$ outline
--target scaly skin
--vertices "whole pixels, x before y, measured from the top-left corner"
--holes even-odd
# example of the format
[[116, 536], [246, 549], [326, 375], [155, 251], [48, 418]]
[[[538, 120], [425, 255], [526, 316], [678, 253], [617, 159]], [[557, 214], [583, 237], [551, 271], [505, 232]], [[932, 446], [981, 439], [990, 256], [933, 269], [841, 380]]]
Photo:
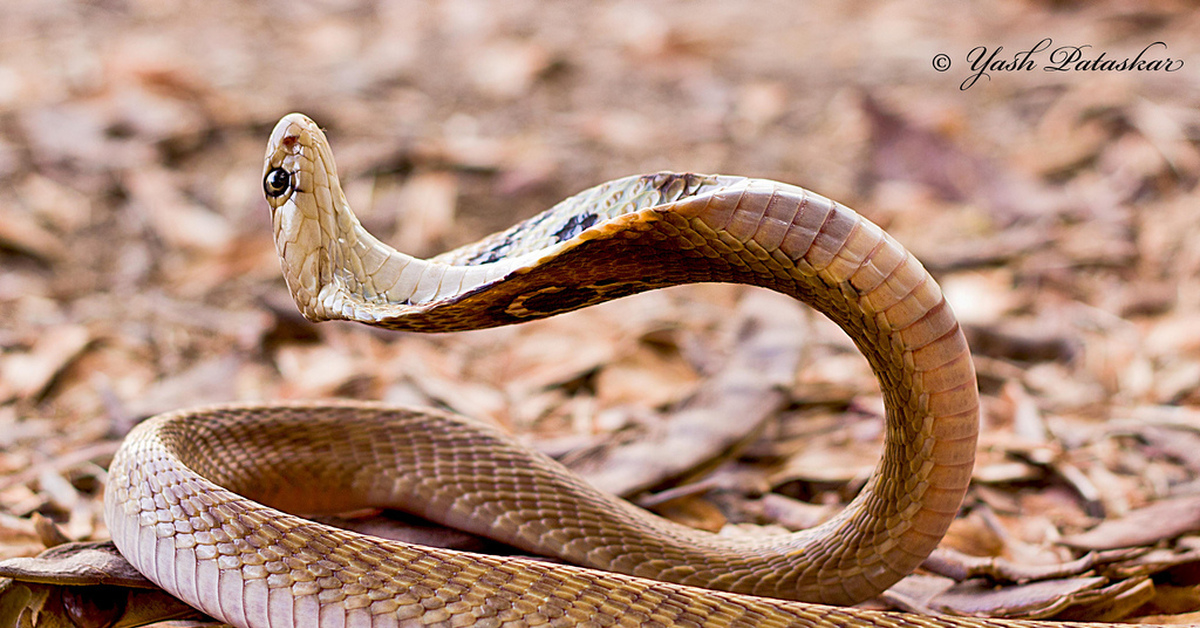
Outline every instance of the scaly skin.
[[[731, 281], [764, 286], [800, 298], [839, 323], [856, 342], [879, 378], [888, 412], [883, 460], [859, 497], [832, 521], [808, 531], [764, 539], [731, 541], [666, 522], [591, 488], [555, 463], [470, 420], [441, 413], [358, 403], [263, 404], [216, 407], [155, 417], [132, 432], [111, 466], [106, 512], [117, 547], [145, 575], [190, 604], [238, 626], [540, 625], [819, 626], [1061, 626], [1051, 623], [932, 618], [819, 605], [853, 603], [875, 595], [914, 569], [938, 543], [959, 506], [970, 476], [978, 426], [978, 400], [973, 366], [959, 326], [932, 278], [908, 252], [876, 226], [841, 205], [799, 188], [765, 180], [665, 173], [613, 181], [583, 193], [503, 233], [425, 261], [388, 248], [363, 229], [344, 200], [327, 140], [313, 121], [294, 113], [280, 120], [269, 143], [263, 176], [286, 280], [301, 311], [312, 320], [347, 319], [393, 329], [445, 331], [502, 325], [543, 317], [649, 289], [697, 281]], [[614, 573], [516, 559], [480, 556], [380, 540], [307, 522], [256, 502], [302, 513], [374, 506], [399, 507], [527, 549]]]

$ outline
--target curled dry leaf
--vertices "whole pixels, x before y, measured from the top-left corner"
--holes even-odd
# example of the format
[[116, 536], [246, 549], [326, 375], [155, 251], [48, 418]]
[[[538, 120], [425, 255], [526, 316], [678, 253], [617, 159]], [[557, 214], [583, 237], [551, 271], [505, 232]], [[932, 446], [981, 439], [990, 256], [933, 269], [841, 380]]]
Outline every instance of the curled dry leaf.
[[173, 619], [206, 618], [203, 614], [167, 594], [131, 567], [110, 542], [97, 543], [72, 543], [51, 548], [33, 558], [17, 558], [0, 561], [0, 625], [16, 628], [63, 628], [85, 626], [103, 626], [117, 628], [140, 626]]
[[996, 588], [989, 583], [974, 581], [955, 586], [933, 597], [929, 602], [931, 606], [941, 611], [959, 615], [974, 616], [1035, 618], [1053, 617], [1073, 604], [1079, 595], [1099, 591], [1106, 581], [1103, 577], [1071, 578], [1042, 581], [1024, 585]]
[[[28, 214], [7, 209], [0, 211], [0, 250], [5, 249], [27, 255], [47, 264], [51, 264], [66, 257], [66, 252], [63, 240], [41, 225]], [[11, 206], [11, 202], [3, 202], [0, 198], [0, 207]]]
[[1134, 510], [1119, 518], [1106, 520], [1090, 530], [1062, 538], [1061, 543], [1072, 547], [1095, 550], [1152, 545], [1160, 541], [1169, 540], [1190, 532], [1200, 531], [1200, 496], [1194, 495], [1163, 500], [1146, 507]]
[[92, 339], [91, 335], [84, 326], [63, 326], [50, 333], [41, 334], [29, 351], [20, 353], [0, 354], [0, 399], [10, 400], [15, 397], [26, 398], [41, 396], [57, 375], [88, 346]]

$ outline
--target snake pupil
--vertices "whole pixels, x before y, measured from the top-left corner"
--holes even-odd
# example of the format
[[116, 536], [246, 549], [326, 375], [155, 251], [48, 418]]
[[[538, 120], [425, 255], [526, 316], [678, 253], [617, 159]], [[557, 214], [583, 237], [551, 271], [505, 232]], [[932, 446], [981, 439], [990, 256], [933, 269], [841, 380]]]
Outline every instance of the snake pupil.
[[281, 196], [287, 192], [291, 186], [291, 176], [287, 171], [279, 167], [275, 167], [268, 172], [264, 179], [264, 191], [267, 196], [273, 198]]

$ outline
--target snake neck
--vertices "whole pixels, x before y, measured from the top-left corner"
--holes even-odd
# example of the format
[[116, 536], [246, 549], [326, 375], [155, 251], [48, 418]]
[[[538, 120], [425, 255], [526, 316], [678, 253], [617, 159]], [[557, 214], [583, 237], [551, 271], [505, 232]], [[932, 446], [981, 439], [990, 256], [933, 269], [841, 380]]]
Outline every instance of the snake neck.
[[298, 307], [305, 317], [315, 322], [360, 310], [360, 303], [387, 303], [408, 305], [428, 301], [441, 289], [447, 266], [402, 253], [378, 239], [366, 230], [351, 209], [336, 178], [331, 176], [325, 183], [314, 177], [314, 185], [324, 185], [327, 202], [318, 207], [312, 195], [304, 195], [274, 212], [276, 246], [286, 282]]
[[[516, 323], [568, 311], [670, 283], [650, 284], [633, 279], [614, 283], [603, 277], [596, 286], [578, 290], [572, 277], [557, 278], [555, 285], [537, 285], [541, 265], [596, 238], [626, 237], [645, 228], [640, 222], [651, 209], [693, 198], [748, 181], [743, 177], [663, 172], [617, 179], [584, 191], [507, 230], [425, 260], [398, 251], [367, 232], [351, 209], [342, 190], [326, 143], [314, 142], [315, 154], [311, 187], [275, 212], [275, 236], [285, 279], [300, 310], [310, 321], [349, 320], [399, 329], [431, 331], [453, 331]], [[488, 294], [512, 297], [506, 304], [493, 301], [479, 307], [473, 295], [486, 287]], [[582, 266], [576, 269], [582, 278], [594, 270]], [[478, 314], [465, 313], [476, 306]]]

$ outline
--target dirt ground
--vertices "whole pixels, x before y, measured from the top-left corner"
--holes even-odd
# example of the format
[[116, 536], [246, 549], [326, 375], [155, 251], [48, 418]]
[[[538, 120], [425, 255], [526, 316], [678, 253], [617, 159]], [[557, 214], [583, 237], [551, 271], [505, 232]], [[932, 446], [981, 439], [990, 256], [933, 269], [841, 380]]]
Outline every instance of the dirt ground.
[[[304, 112], [328, 130], [350, 202], [370, 231], [404, 251], [424, 256], [471, 241], [600, 182], [629, 174], [668, 170], [750, 175], [802, 185], [859, 210], [911, 249], [937, 277], [967, 330], [980, 374], [984, 427], [974, 485], [943, 547], [1016, 565], [1022, 575], [1070, 562], [1054, 579], [998, 576], [995, 561], [954, 590], [946, 575], [921, 575], [873, 604], [896, 608], [1064, 618], [1200, 622], [1200, 38], [1200, 12], [1188, 1], [916, 3], [671, 2], [304, 1], [64, 0], [0, 3], [0, 560], [41, 550], [30, 516], [41, 512], [75, 540], [108, 538], [100, 506], [106, 466], [127, 429], [153, 413], [207, 402], [349, 397], [438, 406], [494, 421], [548, 452], [568, 456], [615, 446], [653, 430], [736, 354], [739, 329], [755, 307], [795, 310], [803, 343], [785, 397], [756, 438], [706, 480], [634, 493], [640, 503], [710, 530], [733, 524], [811, 525], [854, 493], [875, 463], [880, 440], [881, 397], [866, 365], [837, 327], [792, 305], [733, 286], [693, 286], [652, 293], [520, 327], [445, 335], [387, 334], [343, 323], [310, 324], [299, 318], [281, 279], [261, 184], [263, 150], [274, 121], [290, 111]], [[1055, 582], [1001, 601], [981, 601], [996, 581]]]

